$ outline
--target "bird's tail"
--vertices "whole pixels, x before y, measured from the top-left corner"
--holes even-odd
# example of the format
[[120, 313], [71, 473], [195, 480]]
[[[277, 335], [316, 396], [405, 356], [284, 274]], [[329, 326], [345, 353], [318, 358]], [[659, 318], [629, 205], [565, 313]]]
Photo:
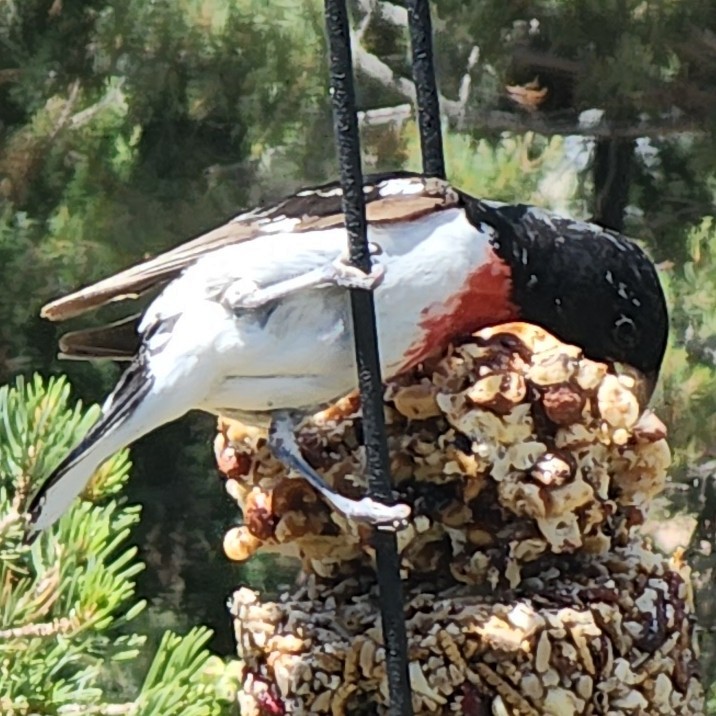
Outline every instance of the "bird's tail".
[[34, 539], [39, 532], [53, 524], [68, 509], [72, 502], [82, 491], [94, 472], [107, 458], [148, 432], [165, 420], [152, 419], [145, 400], [152, 390], [154, 381], [141, 352], [121, 377], [116, 387], [104, 403], [101, 416], [83, 439], [46, 479], [32, 500], [28, 510], [29, 514], [28, 540]]

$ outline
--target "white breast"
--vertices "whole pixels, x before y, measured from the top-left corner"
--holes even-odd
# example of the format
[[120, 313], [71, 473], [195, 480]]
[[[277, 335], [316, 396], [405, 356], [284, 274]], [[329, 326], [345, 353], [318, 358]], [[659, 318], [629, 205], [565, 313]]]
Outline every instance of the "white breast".
[[428, 317], [435, 317], [447, 311], [446, 303], [465, 283], [470, 275], [489, 260], [489, 235], [475, 228], [459, 208], [432, 214], [420, 221], [380, 227], [373, 227], [369, 234], [370, 240], [382, 246], [387, 254], [385, 280], [375, 293], [377, 317], [383, 372], [387, 378], [404, 366], [406, 349], [422, 339], [424, 332], [421, 326]]

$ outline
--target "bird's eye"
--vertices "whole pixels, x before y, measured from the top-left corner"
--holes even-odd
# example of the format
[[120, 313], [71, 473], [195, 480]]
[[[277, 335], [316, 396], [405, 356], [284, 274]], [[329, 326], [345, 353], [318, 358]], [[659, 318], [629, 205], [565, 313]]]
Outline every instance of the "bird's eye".
[[627, 348], [631, 348], [635, 346], [637, 341], [637, 327], [632, 319], [622, 314], [615, 322], [613, 328], [613, 336], [618, 345], [623, 346]]

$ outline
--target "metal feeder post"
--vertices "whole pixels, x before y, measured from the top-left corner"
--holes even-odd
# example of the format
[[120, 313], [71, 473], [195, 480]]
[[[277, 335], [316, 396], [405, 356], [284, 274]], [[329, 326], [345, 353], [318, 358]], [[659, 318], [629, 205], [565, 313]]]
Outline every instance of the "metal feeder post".
[[[325, 0], [325, 13], [330, 52], [331, 83], [336, 140], [340, 164], [340, 179], [343, 192], [343, 207], [349, 242], [350, 257], [352, 264], [367, 272], [371, 267], [367, 236], [359, 135], [356, 112], [350, 39], [345, 0]], [[382, 383], [379, 360], [373, 294], [364, 290], [351, 290], [351, 302], [363, 419], [370, 497], [386, 502], [392, 499], [390, 471], [383, 410]], [[375, 531], [374, 542], [376, 551], [379, 598], [386, 655], [386, 666], [390, 698], [390, 713], [395, 716], [411, 716], [413, 712], [409, 679], [404, 609], [395, 533]]]
[[424, 174], [442, 179], [446, 177], [439, 108], [439, 97], [437, 89], [432, 48], [432, 29], [429, 0], [407, 0], [408, 15], [411, 41], [413, 78], [415, 83], [423, 169]]
[[[372, 264], [368, 246], [359, 133], [356, 110], [349, 28], [345, 0], [325, 0], [325, 13], [330, 55], [330, 68], [335, 132], [340, 165], [340, 180], [343, 193], [343, 206], [352, 265], [369, 272]], [[351, 289], [351, 303], [362, 410], [370, 496], [386, 503], [392, 499], [391, 480], [383, 410], [382, 381], [380, 368], [373, 296], [369, 291]], [[379, 600], [386, 653], [386, 666], [390, 698], [390, 713], [394, 716], [413, 716], [409, 676], [403, 596], [395, 534], [377, 531], [373, 538], [376, 551]], [[430, 14], [428, 0], [409, 0], [408, 4], [424, 172], [428, 175], [444, 178], [445, 174], [437, 92], [433, 68]]]

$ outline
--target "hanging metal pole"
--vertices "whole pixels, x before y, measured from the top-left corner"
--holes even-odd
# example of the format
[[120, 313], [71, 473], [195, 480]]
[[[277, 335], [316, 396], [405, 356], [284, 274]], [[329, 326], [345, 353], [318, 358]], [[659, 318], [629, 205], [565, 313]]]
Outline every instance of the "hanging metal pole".
[[[345, 0], [325, 0], [325, 12], [330, 55], [330, 67], [335, 131], [340, 165], [340, 179], [343, 192], [343, 207], [349, 242], [350, 257], [352, 264], [367, 272], [371, 267], [367, 236], [359, 135], [356, 113], [351, 46]], [[361, 399], [370, 496], [388, 503], [392, 498], [389, 459], [385, 433], [381, 376], [379, 360], [373, 296], [370, 291], [351, 289], [351, 303]], [[394, 533], [375, 531], [374, 540], [376, 554], [379, 598], [386, 655], [386, 666], [390, 698], [390, 715], [395, 716], [413, 716], [409, 677], [404, 610], [396, 538]]]
[[429, 0], [407, 0], [407, 4], [411, 41], [413, 77], [416, 89], [418, 116], [420, 134], [423, 170], [425, 175], [446, 179], [446, 174], [440, 121], [439, 98], [435, 76], [432, 43], [432, 29]]

